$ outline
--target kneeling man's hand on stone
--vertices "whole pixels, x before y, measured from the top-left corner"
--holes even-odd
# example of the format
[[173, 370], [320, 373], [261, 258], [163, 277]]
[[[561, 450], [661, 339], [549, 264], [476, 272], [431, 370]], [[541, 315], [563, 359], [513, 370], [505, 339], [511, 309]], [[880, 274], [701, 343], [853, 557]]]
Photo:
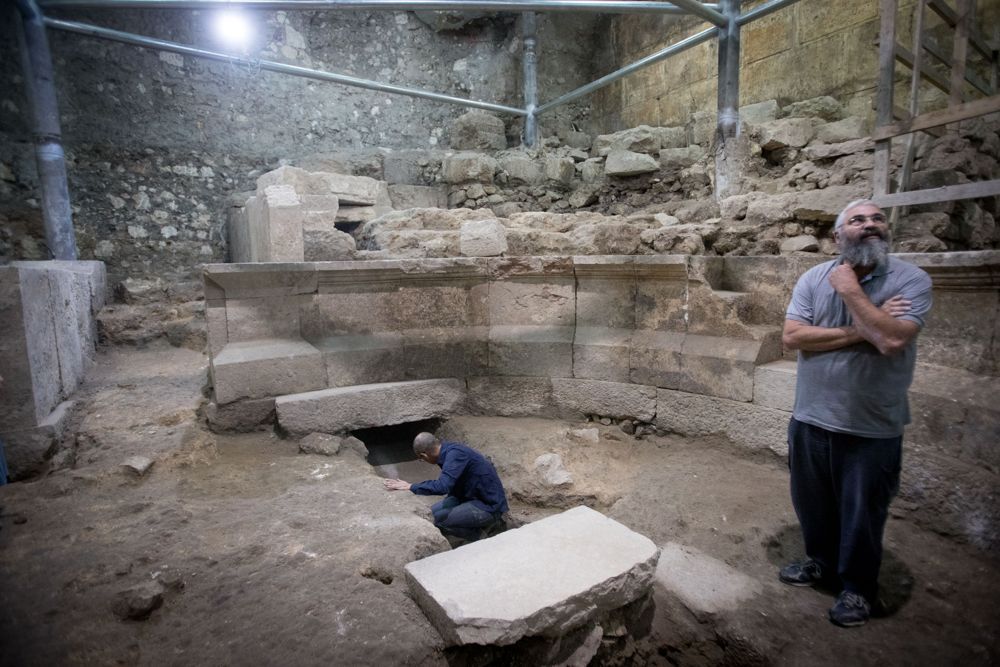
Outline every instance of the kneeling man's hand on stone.
[[396, 490], [409, 490], [411, 485], [407, 482], [399, 479], [383, 479], [383, 484], [386, 489], [391, 491]]

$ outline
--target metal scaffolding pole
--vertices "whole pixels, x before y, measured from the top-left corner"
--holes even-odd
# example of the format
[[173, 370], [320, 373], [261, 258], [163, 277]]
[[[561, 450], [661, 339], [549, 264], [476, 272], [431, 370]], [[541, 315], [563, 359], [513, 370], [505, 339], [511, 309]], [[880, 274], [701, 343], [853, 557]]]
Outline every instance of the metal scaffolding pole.
[[718, 49], [718, 87], [717, 110], [716, 155], [716, 198], [723, 198], [737, 184], [738, 178], [737, 167], [732, 153], [735, 148], [733, 140], [737, 137], [739, 130], [740, 36], [739, 16], [740, 12], [740, 0], [723, 0], [722, 9], [727, 18], [727, 25], [718, 29], [719, 42]]
[[77, 255], [64, 154], [61, 141], [61, 130], [51, 57], [42, 15], [33, 0], [17, 0], [17, 9], [21, 16], [19, 35], [22, 65], [29, 103], [33, 114], [33, 132], [41, 196], [41, 207], [48, 248], [52, 258], [59, 260], [75, 260]]
[[537, 91], [536, 16], [534, 12], [524, 12], [522, 16], [523, 48], [522, 64], [523, 82], [523, 103], [526, 111], [523, 141], [527, 147], [535, 147], [538, 137], [537, 112]]
[[223, 9], [238, 8], [268, 10], [388, 10], [419, 11], [471, 10], [520, 13], [527, 11], [552, 12], [642, 13], [665, 14], [695, 14], [714, 23], [722, 18], [716, 10], [717, 4], [704, 4], [695, 0], [681, 0], [675, 3], [669, 3], [645, 0], [44, 0], [39, 4], [46, 9], [83, 8], [201, 9]]
[[245, 65], [249, 67], [351, 86], [414, 97], [503, 113], [526, 115], [525, 110], [498, 104], [460, 98], [433, 92], [378, 82], [360, 78], [264, 60], [259, 61], [170, 42], [86, 24], [45, 18], [43, 23], [48, 27], [148, 48]]

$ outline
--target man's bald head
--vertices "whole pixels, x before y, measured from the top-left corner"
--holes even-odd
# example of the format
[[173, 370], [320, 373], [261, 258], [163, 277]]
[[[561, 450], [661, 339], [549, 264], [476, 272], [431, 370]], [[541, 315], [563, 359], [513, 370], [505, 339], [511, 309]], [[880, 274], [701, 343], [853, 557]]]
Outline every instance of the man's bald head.
[[414, 438], [413, 445], [413, 450], [418, 456], [423, 455], [431, 456], [436, 454], [440, 446], [440, 441], [433, 434], [426, 432], [421, 432]]

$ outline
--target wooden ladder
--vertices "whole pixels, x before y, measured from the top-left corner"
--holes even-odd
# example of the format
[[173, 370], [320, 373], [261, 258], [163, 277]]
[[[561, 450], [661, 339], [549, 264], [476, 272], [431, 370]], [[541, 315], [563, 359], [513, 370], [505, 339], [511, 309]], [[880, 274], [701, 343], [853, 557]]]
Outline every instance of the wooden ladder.
[[[898, 0], [880, 0], [879, 68], [876, 125], [872, 136], [875, 141], [875, 164], [873, 174], [873, 198], [882, 208], [892, 208], [893, 224], [897, 221], [901, 208], [905, 206], [1000, 195], [1000, 179], [911, 191], [909, 189], [916, 149], [915, 132], [922, 131], [937, 136], [945, 134], [939, 128], [945, 125], [945, 131], [957, 131], [957, 122], [1000, 111], [998, 80], [1000, 76], [1000, 33], [995, 26], [991, 42], [986, 40], [975, 26], [975, 0], [956, 0], [958, 8], [954, 9], [944, 0], [917, 0], [915, 8], [912, 51], [895, 42]], [[928, 7], [954, 32], [951, 56], [931, 39], [924, 25]], [[911, 69], [909, 107], [905, 110], [894, 107], [895, 64], [898, 60]], [[920, 114], [919, 92], [923, 81], [948, 94], [948, 107]], [[891, 179], [891, 158], [892, 138], [907, 136], [905, 157], [893, 193]], [[971, 44], [974, 57], [983, 58], [989, 71], [987, 82], [969, 66]], [[949, 78], [922, 63], [927, 55], [949, 68]]]

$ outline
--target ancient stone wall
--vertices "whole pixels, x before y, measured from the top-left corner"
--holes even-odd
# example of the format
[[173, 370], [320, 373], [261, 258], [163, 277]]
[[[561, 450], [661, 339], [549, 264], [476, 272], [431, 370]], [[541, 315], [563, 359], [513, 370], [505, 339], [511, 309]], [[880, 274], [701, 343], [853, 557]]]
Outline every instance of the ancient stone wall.
[[[349, 162], [381, 165], [376, 145], [395, 149], [448, 147], [450, 121], [467, 109], [266, 72], [247, 67], [141, 48], [49, 30], [80, 257], [106, 260], [111, 280], [158, 277], [170, 280], [189, 278], [201, 263], [226, 259], [224, 224], [230, 194], [252, 189], [255, 177], [283, 161], [319, 154]], [[435, 28], [411, 12], [252, 12], [257, 31], [251, 54], [265, 59], [514, 106], [520, 106], [520, 26], [514, 15], [489, 15], [474, 21], [438, 24], [434, 14], [425, 17]], [[28, 104], [21, 76], [14, 19], [0, 22], [0, 259], [47, 259], [39, 208]], [[95, 10], [62, 12], [57, 16], [214, 50], [222, 50], [211, 33], [210, 12], [181, 11]], [[592, 77], [586, 52], [596, 18], [561, 15], [539, 21], [540, 39], [546, 40], [546, 65], [538, 72], [541, 87], [578, 86]], [[587, 122], [589, 108], [579, 104], [545, 120], [552, 127]], [[521, 124], [507, 117], [508, 142], [517, 142]]]
[[[275, 422], [291, 434], [332, 433], [466, 413], [507, 416], [592, 417], [619, 422], [638, 433], [656, 429], [692, 436], [721, 434], [741, 446], [784, 454], [795, 383], [795, 363], [782, 357], [780, 334], [784, 308], [798, 275], [821, 259], [817, 256], [767, 257], [658, 257], [505, 257], [209, 266], [204, 274], [214, 400], [208, 411], [210, 424], [219, 429], [250, 429]], [[1000, 546], [1000, 521], [994, 497], [1000, 465], [995, 446], [1000, 415], [993, 403], [1000, 373], [1000, 294], [996, 280], [997, 251], [905, 256], [931, 273], [936, 307], [919, 339], [920, 362], [911, 394], [913, 415], [902, 496], [917, 520], [992, 550]]]
[[[873, 103], [877, 77], [879, 18], [878, 0], [803, 0], [742, 27], [740, 101], [741, 106], [778, 98], [783, 104], [829, 94], [845, 105], [851, 115], [857, 115], [869, 122], [874, 118]], [[594, 98], [595, 123], [608, 132], [641, 124], [658, 125], [681, 125], [694, 115], [710, 115], [714, 120], [717, 91], [717, 42], [713, 39], [644, 69], [600, 91]], [[611, 60], [610, 72], [706, 28], [710, 24], [688, 17], [623, 15], [612, 20], [605, 47]], [[979, 27], [988, 34], [1000, 16], [1000, 1], [984, 0], [977, 4]], [[900, 1], [897, 41], [903, 44], [911, 43], [913, 2]], [[897, 91], [900, 101], [908, 99], [909, 70], [897, 65], [901, 84]], [[743, 12], [762, 4], [764, 0], [743, 1]], [[938, 91], [927, 86], [923, 99], [933, 99]], [[939, 41], [950, 55], [950, 41], [942, 36]], [[927, 18], [929, 28], [938, 22]]]

